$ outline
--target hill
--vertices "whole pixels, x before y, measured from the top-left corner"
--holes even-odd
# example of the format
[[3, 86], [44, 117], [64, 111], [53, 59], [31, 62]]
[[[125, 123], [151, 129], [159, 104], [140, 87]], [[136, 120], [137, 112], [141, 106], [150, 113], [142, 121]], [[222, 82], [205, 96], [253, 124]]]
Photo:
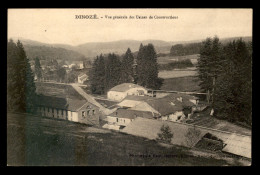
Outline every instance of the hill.
[[[144, 45], [151, 43], [154, 45], [157, 54], [169, 54], [171, 47], [178, 44], [182, 44], [185, 46], [196, 43], [200, 43], [204, 40], [179, 41], [170, 42], [159, 40], [145, 40], [141, 41], [133, 40], [123, 40], [108, 42], [89, 42], [84, 44], [76, 45], [78, 46], [73, 46], [65, 44], [48, 44], [36, 41], [26, 39], [22, 38], [19, 38], [21, 40], [25, 47], [26, 51], [28, 51], [28, 56], [34, 56], [38, 53], [43, 57], [50, 57], [59, 58], [63, 57], [66, 59], [79, 59], [84, 56], [92, 60], [98, 55], [102, 54], [106, 54], [114, 52], [116, 54], [121, 55], [125, 53], [128, 47], [133, 53], [137, 52], [139, 48], [141, 43]], [[231, 37], [229, 38], [220, 38], [220, 41], [224, 44], [240, 37]], [[243, 40], [248, 41], [252, 41], [252, 37], [242, 37]], [[15, 42], [18, 38], [12, 38]], [[196, 52], [192, 54], [197, 54]]]
[[34, 59], [32, 58], [38, 57], [41, 59], [53, 59], [70, 60], [86, 60], [87, 58], [83, 55], [75, 51], [57, 47], [41, 46], [24, 45], [24, 48], [29, 59]]
[[125, 53], [128, 47], [129, 48], [130, 48], [132, 52], [134, 52], [138, 51], [139, 48], [141, 43], [144, 45], [151, 43], [153, 44], [157, 53], [168, 52], [171, 46], [170, 43], [164, 41], [158, 40], [146, 40], [142, 41], [130, 40], [118, 40], [120, 41], [108, 42], [102, 42], [88, 43], [76, 46], [74, 49], [80, 53], [81, 53], [88, 57], [94, 57], [102, 53], [111, 53], [113, 52], [120, 55]]

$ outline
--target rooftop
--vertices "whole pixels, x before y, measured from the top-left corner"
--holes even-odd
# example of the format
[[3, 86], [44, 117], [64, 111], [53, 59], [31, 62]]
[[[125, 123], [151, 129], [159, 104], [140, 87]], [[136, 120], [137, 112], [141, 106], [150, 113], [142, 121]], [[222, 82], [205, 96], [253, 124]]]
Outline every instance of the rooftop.
[[137, 117], [149, 118], [158, 117], [159, 117], [158, 115], [151, 112], [131, 110], [129, 109], [120, 108], [116, 110], [116, 111], [109, 115], [109, 116], [122, 118], [126, 118], [133, 119]]
[[162, 116], [175, 113], [177, 111], [182, 111], [183, 109], [183, 108], [182, 104], [178, 101], [174, 101], [170, 99], [164, 98], [160, 98], [158, 99], [151, 99], [146, 101], [147, 104], [149, 105], [161, 114]]
[[110, 91], [125, 92], [132, 88], [145, 88], [141, 86], [136, 84], [130, 83], [124, 83], [119, 85], [118, 85], [110, 89]]
[[46, 107], [50, 107], [60, 109], [68, 110], [72, 111], [76, 111], [85, 104], [87, 103], [89, 103], [85, 100], [69, 99], [57, 97], [49, 96], [40, 95], [37, 97], [39, 97], [37, 101], [37, 105]]

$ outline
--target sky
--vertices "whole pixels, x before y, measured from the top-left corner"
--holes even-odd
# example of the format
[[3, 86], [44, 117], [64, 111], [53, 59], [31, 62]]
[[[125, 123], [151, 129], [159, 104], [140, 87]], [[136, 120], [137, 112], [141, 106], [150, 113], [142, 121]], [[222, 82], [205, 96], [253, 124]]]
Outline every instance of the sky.
[[[208, 37], [218, 36], [220, 38], [243, 36], [252, 36], [252, 9], [8, 9], [8, 38], [21, 38], [28, 39], [51, 44], [62, 44], [77, 45], [89, 42], [105, 42], [121, 40], [148, 40], [152, 39], [156, 40], [173, 41], [171, 42], [181, 41], [202, 40]], [[90, 16], [96, 15], [98, 19], [76, 19], [76, 15], [86, 15]], [[154, 19], [159, 16], [173, 16], [173, 19]], [[145, 19], [136, 19], [137, 16], [148, 17]], [[106, 15], [112, 17], [112, 19], [106, 18]], [[129, 19], [130, 15], [135, 18]], [[113, 19], [114, 15], [118, 18]], [[122, 17], [128, 17], [124, 20]], [[151, 15], [152, 19], [149, 18]]]

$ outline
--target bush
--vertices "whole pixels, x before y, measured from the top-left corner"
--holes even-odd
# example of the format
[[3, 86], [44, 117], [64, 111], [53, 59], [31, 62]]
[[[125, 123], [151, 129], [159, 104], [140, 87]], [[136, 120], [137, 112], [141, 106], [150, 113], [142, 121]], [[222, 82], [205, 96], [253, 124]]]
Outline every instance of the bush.
[[158, 141], [166, 143], [171, 143], [171, 139], [173, 138], [173, 134], [170, 129], [168, 125], [164, 126], [166, 125], [163, 125], [160, 130], [162, 132], [158, 133], [158, 137], [155, 139]]

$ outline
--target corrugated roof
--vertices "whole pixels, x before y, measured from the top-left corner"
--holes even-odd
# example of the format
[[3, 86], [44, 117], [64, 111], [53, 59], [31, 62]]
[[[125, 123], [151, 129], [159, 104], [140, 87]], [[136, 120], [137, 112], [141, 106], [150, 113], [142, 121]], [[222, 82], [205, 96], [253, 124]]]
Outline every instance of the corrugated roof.
[[136, 87], [141, 88], [145, 88], [141, 86], [136, 84], [130, 83], [124, 83], [119, 85], [118, 85], [114, 87], [111, 89], [109, 90], [112, 91], [124, 92], [132, 88], [138, 88]]

